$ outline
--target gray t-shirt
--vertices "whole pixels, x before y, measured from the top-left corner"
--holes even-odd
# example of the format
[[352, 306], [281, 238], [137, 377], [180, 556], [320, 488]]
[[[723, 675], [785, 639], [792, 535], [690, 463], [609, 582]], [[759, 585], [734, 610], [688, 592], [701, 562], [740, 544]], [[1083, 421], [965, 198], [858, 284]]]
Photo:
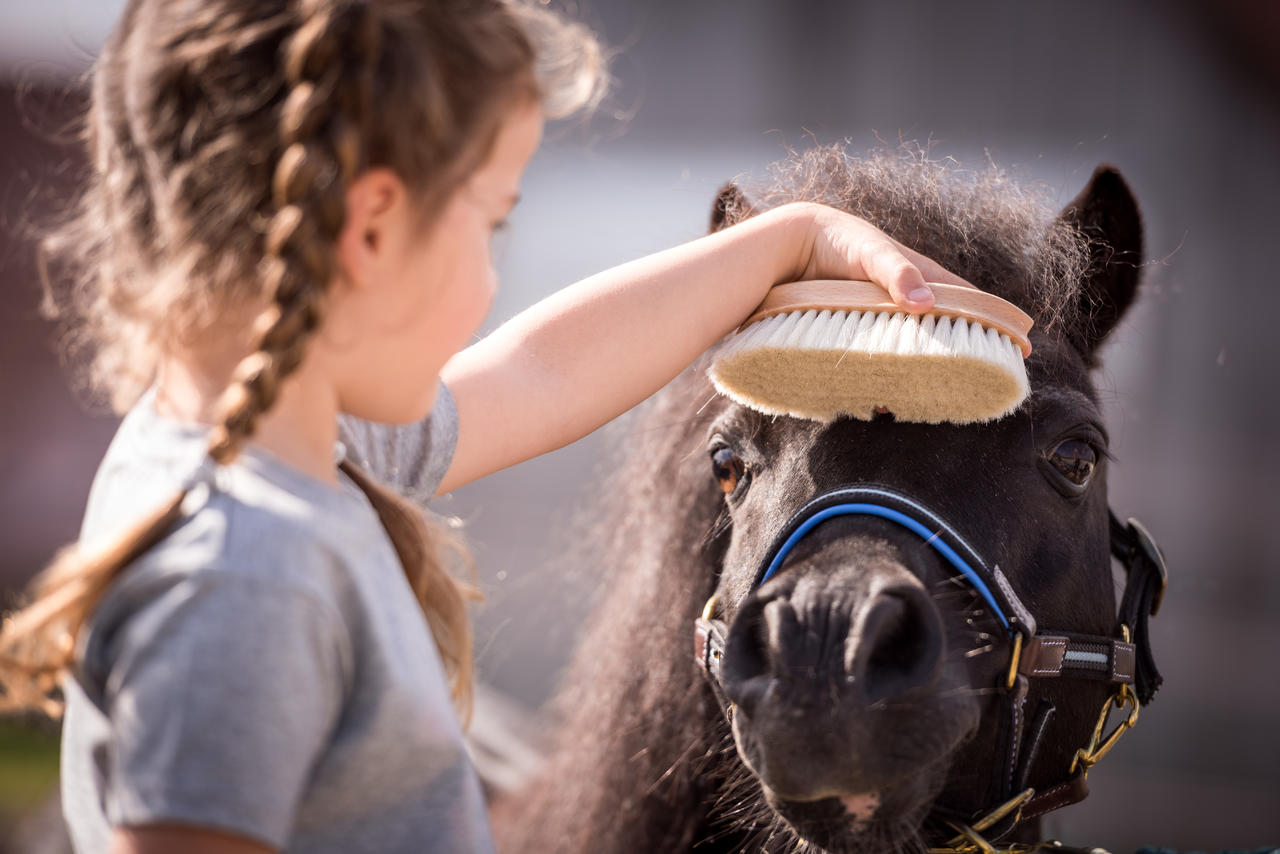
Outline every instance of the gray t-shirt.
[[[67, 682], [62, 759], [63, 809], [77, 852], [106, 852], [113, 825], [175, 823], [222, 829], [292, 852], [485, 852], [493, 850], [480, 785], [466, 753], [435, 644], [385, 532], [362, 492], [343, 476], [338, 487], [309, 477], [262, 450], [249, 447], [232, 466], [216, 469], [203, 462], [206, 429], [158, 417], [149, 395], [126, 416], [95, 478], [82, 531], [83, 546], [114, 537], [129, 520], [157, 505], [203, 465], [204, 476], [183, 505], [187, 515], [165, 539], [130, 566], [104, 597], [80, 640], [81, 665]], [[449, 465], [456, 439], [456, 408], [443, 384], [432, 416], [416, 424], [393, 428], [343, 420], [341, 438], [349, 456], [385, 481], [422, 500], [433, 494]]]

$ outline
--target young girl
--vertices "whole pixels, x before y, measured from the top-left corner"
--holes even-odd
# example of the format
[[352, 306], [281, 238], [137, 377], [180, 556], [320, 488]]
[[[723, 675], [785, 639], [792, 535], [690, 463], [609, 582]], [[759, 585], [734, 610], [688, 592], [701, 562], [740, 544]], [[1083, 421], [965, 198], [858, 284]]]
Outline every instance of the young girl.
[[601, 89], [600, 51], [588, 34], [544, 11], [492, 0], [131, 0], [95, 67], [87, 136], [93, 176], [76, 218], [51, 240], [83, 273], [65, 305], [92, 346], [94, 377], [128, 413], [96, 476], [79, 544], [63, 551], [2, 634], [4, 707], [48, 708], [64, 697], [63, 800], [79, 852], [311, 852], [488, 851], [491, 847], [480, 791], [451, 702], [468, 709], [471, 659], [465, 588], [443, 570], [442, 538], [396, 490], [425, 498], [575, 440], [652, 394], [745, 317], [775, 282], [806, 278], [872, 278], [912, 312], [932, 305], [926, 281], [959, 281], [860, 220], [817, 205], [787, 205], [715, 234], [602, 273], [555, 294], [464, 350], [494, 297], [489, 238], [511, 210], [546, 116], [590, 104]]

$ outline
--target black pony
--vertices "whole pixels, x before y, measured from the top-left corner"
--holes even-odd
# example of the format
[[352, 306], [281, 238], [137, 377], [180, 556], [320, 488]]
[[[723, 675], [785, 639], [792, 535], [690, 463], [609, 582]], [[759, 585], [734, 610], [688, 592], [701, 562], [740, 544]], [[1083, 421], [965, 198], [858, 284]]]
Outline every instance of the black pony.
[[[1142, 230], [1136, 203], [1117, 171], [1100, 167], [1078, 198], [1057, 216], [998, 171], [965, 172], [916, 154], [850, 158], [838, 147], [792, 157], [751, 201], [731, 185], [715, 200], [713, 230], [791, 200], [818, 200], [857, 214], [983, 288], [1019, 305], [1036, 319], [1028, 368], [1033, 394], [1015, 414], [990, 424], [958, 426], [841, 419], [829, 424], [763, 416], [714, 394], [699, 363], [646, 404], [620, 436], [621, 461], [603, 481], [611, 496], [587, 554], [609, 577], [558, 703], [563, 726], [543, 779], [495, 812], [500, 842], [510, 852], [921, 851], [933, 846], [978, 851], [977, 836], [1025, 841], [1039, 832], [1037, 815], [1082, 797], [1099, 710], [1114, 702], [1132, 715], [1159, 683], [1145, 645], [1145, 620], [1158, 593], [1158, 554], [1140, 530], [1110, 519], [1106, 497], [1107, 438], [1090, 374], [1100, 346], [1136, 295]], [[783, 572], [761, 585], [762, 567], [801, 509], [847, 494], [864, 501], [872, 493], [941, 534], [924, 539], [882, 515], [838, 515], [816, 527], [788, 554]], [[1142, 589], [1123, 603], [1120, 629], [1110, 559], [1112, 549], [1144, 564]], [[976, 566], [970, 580], [934, 546], [940, 538]]]

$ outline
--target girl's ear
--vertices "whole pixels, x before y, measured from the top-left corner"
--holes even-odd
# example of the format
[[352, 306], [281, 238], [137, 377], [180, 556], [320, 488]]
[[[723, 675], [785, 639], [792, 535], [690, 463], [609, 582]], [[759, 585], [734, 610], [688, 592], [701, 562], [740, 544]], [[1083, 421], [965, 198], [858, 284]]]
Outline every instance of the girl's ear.
[[369, 287], [375, 283], [404, 236], [411, 213], [407, 189], [396, 173], [384, 168], [375, 168], [362, 173], [346, 191], [346, 217], [337, 244], [338, 262], [350, 285], [357, 288]]

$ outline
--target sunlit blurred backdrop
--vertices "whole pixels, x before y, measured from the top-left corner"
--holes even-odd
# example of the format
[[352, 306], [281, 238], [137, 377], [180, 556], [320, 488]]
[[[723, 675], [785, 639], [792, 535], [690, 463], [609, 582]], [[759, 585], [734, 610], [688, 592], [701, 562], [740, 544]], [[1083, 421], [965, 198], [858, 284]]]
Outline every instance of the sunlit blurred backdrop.
[[[615, 50], [613, 95], [589, 123], [555, 127], [527, 173], [523, 200], [499, 249], [502, 286], [488, 329], [555, 289], [597, 270], [702, 234], [715, 189], [734, 176], [757, 173], [791, 148], [848, 140], [851, 152], [913, 139], [937, 156], [979, 166], [989, 158], [1020, 179], [1047, 185], [1065, 204], [1101, 161], [1117, 165], [1135, 190], [1145, 213], [1148, 256], [1142, 301], [1108, 346], [1100, 379], [1117, 459], [1110, 475], [1113, 507], [1147, 522], [1167, 553], [1173, 581], [1153, 634], [1166, 685], [1137, 728], [1091, 777], [1091, 799], [1047, 819], [1052, 836], [1122, 852], [1144, 845], [1215, 850], [1280, 844], [1280, 534], [1274, 485], [1280, 474], [1276, 344], [1280, 291], [1274, 280], [1280, 159], [1280, 3], [1135, 0], [1056, 3], [804, 2], [800, 0], [583, 0], [570, 12], [597, 29]], [[32, 246], [18, 231], [46, 197], [65, 193], [73, 150], [54, 138], [67, 99], [122, 5], [104, 0], [7, 0], [0, 14], [0, 286], [5, 290], [0, 322], [0, 586], [15, 589], [76, 531], [92, 472], [115, 426], [112, 418], [85, 412], [56, 358], [52, 328], [40, 319]], [[489, 600], [478, 612], [481, 677], [531, 713], [550, 695], [588, 605], [595, 578], [563, 571], [558, 559], [571, 513], [611, 486], [600, 434], [437, 500], [435, 509], [464, 518]], [[0, 731], [0, 806], [7, 823], [42, 799], [53, 784], [54, 727]]]

